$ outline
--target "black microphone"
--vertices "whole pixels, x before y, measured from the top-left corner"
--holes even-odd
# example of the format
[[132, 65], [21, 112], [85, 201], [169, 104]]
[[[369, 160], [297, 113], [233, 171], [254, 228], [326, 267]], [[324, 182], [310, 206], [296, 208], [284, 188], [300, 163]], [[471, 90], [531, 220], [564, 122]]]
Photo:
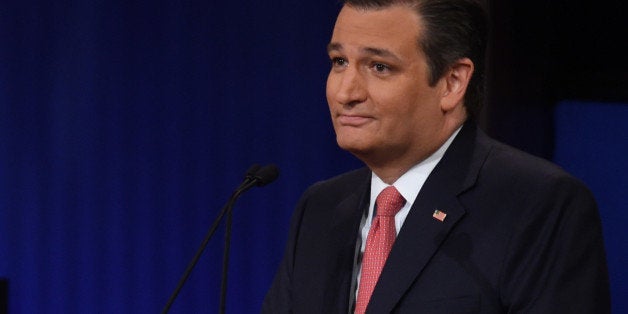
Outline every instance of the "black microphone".
[[261, 168], [255, 172], [254, 176], [253, 176], [257, 183], [257, 186], [264, 186], [276, 180], [279, 174], [279, 170], [277, 166], [273, 164], [269, 164]]
[[244, 180], [241, 186], [240, 187], [245, 184], [251, 182], [249, 181], [254, 180], [254, 177], [258, 171], [262, 167], [258, 164], [252, 164], [254, 165], [250, 166], [245, 175]]
[[[164, 308], [161, 313], [164, 314], [168, 312], [174, 301], [191, 273], [212, 236], [215, 232], [220, 222], [226, 213], [231, 214], [231, 210], [233, 205], [240, 195], [255, 186], [263, 186], [272, 182], [279, 176], [279, 169], [273, 164], [261, 167], [257, 164], [253, 164], [247, 171], [244, 180], [232, 194], [213, 223], [196, 253], [192, 260], [191, 260]], [[226, 235], [227, 243], [230, 235], [230, 220], [229, 218]], [[221, 284], [226, 287], [225, 265], [223, 264], [223, 280], [225, 283]], [[224, 296], [221, 296], [221, 311], [224, 311]], [[228, 246], [222, 259], [224, 264], [226, 260], [225, 257], [228, 252]]]
[[[245, 177], [245, 182], [238, 188], [240, 194], [256, 185], [261, 187], [273, 182], [279, 176], [279, 170], [277, 166], [273, 164], [270, 164], [260, 168], [258, 165], [254, 165], [250, 168]], [[231, 205], [227, 211], [227, 217], [225, 225], [225, 240], [223, 254], [223, 259], [221, 279], [220, 301], [219, 306], [219, 313], [221, 314], [225, 313], [228, 276], [228, 268], [231, 232], [232, 218], [232, 207]]]

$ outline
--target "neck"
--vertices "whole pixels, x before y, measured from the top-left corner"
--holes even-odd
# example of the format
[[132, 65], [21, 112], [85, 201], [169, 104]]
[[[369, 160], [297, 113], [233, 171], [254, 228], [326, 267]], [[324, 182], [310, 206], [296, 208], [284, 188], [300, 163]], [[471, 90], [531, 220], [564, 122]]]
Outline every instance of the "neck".
[[362, 159], [369, 168], [385, 183], [391, 185], [395, 182], [411, 168], [425, 160], [441, 148], [454, 133], [463, 123], [459, 123], [448, 129], [440, 135], [436, 141], [430, 146], [415, 148], [414, 152], [406, 152], [394, 155], [392, 159], [390, 155], [385, 158], [376, 158], [376, 156], [369, 156], [372, 158], [364, 158]]

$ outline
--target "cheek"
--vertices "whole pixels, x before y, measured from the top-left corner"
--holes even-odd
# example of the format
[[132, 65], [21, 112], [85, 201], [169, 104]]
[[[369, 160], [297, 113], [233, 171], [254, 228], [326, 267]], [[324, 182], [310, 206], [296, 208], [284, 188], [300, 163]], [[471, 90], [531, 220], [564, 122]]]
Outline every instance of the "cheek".
[[430, 95], [420, 95], [417, 90], [404, 89], [403, 91], [398, 91], [395, 95], [389, 94], [385, 100], [383, 99], [380, 108], [382, 111], [382, 116], [386, 118], [386, 126], [389, 131], [400, 136], [407, 136], [410, 134], [414, 134], [425, 124], [425, 120], [428, 120], [435, 115], [430, 108], [433, 104], [425, 98]]
[[401, 120], [410, 119], [417, 106], [418, 106], [416, 93], [405, 88], [399, 88], [402, 86], [396, 85], [390, 85], [392, 86], [374, 88], [371, 93], [372, 97], [378, 105], [377, 110], [385, 117], [397, 120]]
[[326, 99], [328, 103], [328, 104], [331, 108], [333, 99], [332, 96], [331, 98], [332, 92], [330, 88], [330, 84], [327, 84], [326, 91]]
[[328, 97], [332, 91], [336, 90], [339, 83], [340, 78], [338, 74], [333, 72], [334, 71], [330, 70], [327, 76], [326, 84], [326, 88]]

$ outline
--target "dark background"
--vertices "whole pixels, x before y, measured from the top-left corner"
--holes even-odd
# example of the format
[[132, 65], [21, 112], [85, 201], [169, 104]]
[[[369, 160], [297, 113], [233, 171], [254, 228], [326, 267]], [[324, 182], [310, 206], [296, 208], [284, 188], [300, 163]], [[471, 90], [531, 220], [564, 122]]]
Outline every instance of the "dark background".
[[[253, 3], [198, 1], [7, 1], [0, 3], [0, 276], [8, 280], [10, 313], [155, 313], [163, 306], [220, 208], [251, 163], [275, 163], [282, 169], [279, 180], [266, 188], [251, 190], [235, 207], [227, 311], [233, 313], [257, 313], [283, 250], [290, 213], [302, 191], [311, 183], [362, 165], [336, 146], [324, 94], [325, 79], [329, 66], [325, 50], [339, 6], [335, 1], [280, 1]], [[626, 176], [628, 85], [625, 41], [628, 33], [620, 2], [577, 3], [565, 1], [488, 1], [493, 29], [490, 53], [489, 93], [480, 123], [490, 135], [536, 155], [556, 161], [589, 184], [599, 200], [607, 246], [615, 313], [627, 312], [628, 274], [626, 223]], [[217, 312], [223, 239], [218, 232], [172, 308], [172, 313], [212, 313]]]

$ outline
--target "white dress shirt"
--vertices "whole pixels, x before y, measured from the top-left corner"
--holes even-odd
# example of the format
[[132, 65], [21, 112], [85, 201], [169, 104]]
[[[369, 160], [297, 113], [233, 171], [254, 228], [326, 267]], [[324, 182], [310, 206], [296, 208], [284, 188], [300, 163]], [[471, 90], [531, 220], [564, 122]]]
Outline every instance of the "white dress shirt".
[[[398, 234], [411, 208], [427, 178], [442, 158], [455, 137], [460, 131], [461, 127], [456, 130], [440, 148], [426, 159], [412, 167], [392, 184], [406, 200], [405, 204], [395, 216], [395, 221], [396, 233]], [[382, 190], [389, 186], [380, 179], [376, 174], [372, 172], [369, 208], [367, 216], [363, 220], [360, 235], [360, 252], [356, 267], [357, 273], [354, 270], [355, 278], [355, 295], [352, 296], [352, 301], [355, 301], [358, 291], [362, 257], [365, 251], [366, 241], [370, 229], [374, 214], [375, 208], [375, 200]]]

